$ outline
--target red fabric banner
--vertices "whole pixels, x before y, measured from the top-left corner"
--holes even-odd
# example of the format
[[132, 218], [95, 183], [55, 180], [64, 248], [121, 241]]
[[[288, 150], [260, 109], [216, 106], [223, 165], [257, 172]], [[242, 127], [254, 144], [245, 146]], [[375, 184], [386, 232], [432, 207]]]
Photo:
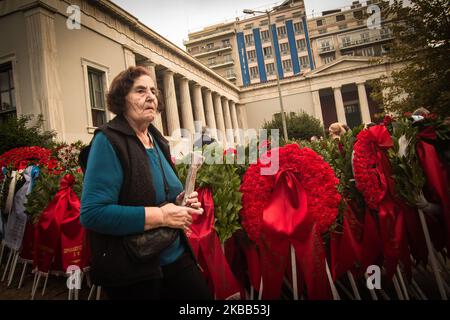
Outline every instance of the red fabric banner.
[[[325, 252], [321, 237], [316, 230], [313, 216], [308, 213], [307, 195], [298, 178], [292, 171], [284, 171], [280, 170], [277, 174], [274, 188], [269, 205], [263, 211], [263, 224], [261, 234], [262, 239], [260, 248], [262, 261], [261, 265], [263, 282], [263, 299], [279, 299], [284, 276], [290, 259], [290, 245], [294, 247], [300, 283], [304, 283], [306, 287], [306, 292], [309, 299], [327, 299], [331, 297], [326, 275], [325, 258]], [[300, 293], [303, 286], [299, 286]]]
[[396, 193], [392, 176], [392, 172], [390, 163], [386, 153], [388, 149], [393, 147], [393, 141], [386, 127], [382, 126], [375, 126], [368, 129], [373, 137], [372, 141], [376, 150], [377, 166], [376, 166], [384, 194], [379, 205], [379, 222], [381, 238], [383, 243], [383, 247], [384, 265], [386, 269], [387, 277], [390, 278], [394, 275], [399, 259], [403, 262], [406, 272], [410, 274], [411, 266], [410, 254], [407, 242], [403, 208], [400, 202], [396, 197]]
[[[437, 197], [442, 209], [442, 214], [446, 238], [447, 253], [450, 257], [450, 185], [445, 173], [447, 169], [441, 161], [435, 148], [430, 142], [436, 140], [436, 134], [433, 128], [429, 126], [420, 131], [417, 136], [418, 141], [416, 147], [418, 157], [426, 177], [426, 187], [429, 193], [437, 196]], [[434, 241], [435, 243], [440, 241]]]
[[214, 293], [216, 299], [225, 299], [233, 297], [240, 293], [240, 286], [232, 273], [223, 251], [218, 237], [214, 229], [214, 204], [211, 190], [208, 188], [201, 188], [197, 190], [199, 200], [204, 210], [203, 215], [193, 215], [193, 222], [190, 227], [191, 231], [188, 236], [192, 248]]
[[41, 272], [60, 271], [66, 272], [68, 266], [72, 265], [81, 266], [81, 260], [84, 234], [84, 230], [81, 226], [79, 221], [80, 201], [71, 187], [75, 184], [75, 179], [72, 175], [68, 174], [61, 179], [60, 188], [52, 201], [42, 213], [38, 223], [36, 226], [34, 258], [34, 265]]

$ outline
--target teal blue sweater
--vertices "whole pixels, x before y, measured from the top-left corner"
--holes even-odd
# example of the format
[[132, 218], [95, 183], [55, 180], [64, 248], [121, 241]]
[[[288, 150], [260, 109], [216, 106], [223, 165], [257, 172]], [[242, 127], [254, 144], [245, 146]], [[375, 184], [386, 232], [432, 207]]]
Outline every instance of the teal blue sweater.
[[[95, 137], [89, 153], [89, 159], [84, 178], [80, 215], [81, 224], [86, 228], [104, 234], [125, 235], [144, 232], [145, 218], [145, 210], [143, 206], [124, 206], [118, 204], [119, 196], [123, 180], [123, 173], [120, 161], [110, 142], [103, 133], [99, 132]], [[159, 148], [146, 149], [152, 174], [155, 193], [155, 200], [157, 204], [163, 203], [165, 199], [164, 184], [160, 165], [156, 151], [159, 154], [169, 187], [168, 202], [175, 202], [176, 196], [183, 190], [183, 186]], [[179, 238], [161, 254], [161, 265], [165, 265], [174, 261], [183, 253], [184, 248]]]

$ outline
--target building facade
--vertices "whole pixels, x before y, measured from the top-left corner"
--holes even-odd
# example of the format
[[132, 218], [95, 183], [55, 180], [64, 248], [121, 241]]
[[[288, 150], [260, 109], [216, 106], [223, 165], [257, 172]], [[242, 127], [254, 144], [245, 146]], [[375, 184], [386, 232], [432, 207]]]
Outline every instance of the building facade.
[[[55, 130], [58, 139], [68, 142], [79, 140], [89, 143], [95, 129], [113, 117], [106, 107], [105, 95], [113, 78], [121, 71], [132, 65], [140, 65], [148, 69], [164, 94], [166, 109], [155, 121], [156, 125], [171, 142], [175, 156], [180, 141], [187, 141], [204, 126], [211, 128], [213, 137], [225, 144], [245, 143], [237, 133], [239, 129], [257, 129], [281, 112], [276, 77], [270, 64], [279, 59], [283, 77], [279, 80], [285, 112], [306, 112], [318, 118], [326, 129], [331, 122], [339, 121], [352, 126], [373, 121], [374, 114], [382, 110], [370, 99], [370, 80], [386, 76], [398, 66], [384, 63], [370, 64], [370, 57], [342, 55], [328, 63], [314, 67], [314, 49], [299, 43], [300, 50], [292, 51], [298, 40], [308, 39], [303, 3], [298, 1], [282, 2], [289, 5], [275, 12], [272, 33], [279, 41], [270, 58], [264, 31], [270, 32], [261, 15], [228, 24], [218, 25], [212, 29], [223, 28], [219, 37], [215, 31], [208, 36], [213, 45], [198, 50], [199, 58], [194, 58], [195, 50], [188, 54], [143, 24], [138, 19], [108, 0], [2, 0], [0, 4], [0, 29], [2, 42], [0, 46], [0, 120], [12, 116], [30, 114], [43, 114], [46, 130]], [[235, 67], [236, 85], [223, 77], [220, 72]], [[237, 86], [247, 72], [242, 72], [244, 59], [249, 69], [250, 85]], [[217, 60], [208, 67], [197, 59], [211, 59], [211, 53], [233, 61]], [[301, 57], [308, 57], [309, 68], [302, 68]], [[192, 45], [204, 41], [205, 35], [201, 34], [198, 41], [192, 37]], [[253, 78], [250, 70], [256, 67], [258, 71]], [[293, 62], [297, 56], [300, 74]], [[285, 55], [281, 49], [284, 43], [288, 45]], [[222, 135], [228, 130], [232, 135]], [[266, 80], [262, 80], [264, 69]]]
[[[1, 120], [10, 116], [29, 114], [43, 114], [45, 122], [45, 129], [56, 131], [58, 139], [70, 142], [78, 140], [89, 142], [95, 129], [113, 117], [106, 107], [105, 95], [112, 80], [119, 72], [132, 65], [141, 65], [148, 69], [163, 92], [165, 101], [165, 110], [155, 121], [155, 125], [174, 143], [189, 134], [180, 132], [180, 128], [189, 130], [190, 134], [204, 126], [219, 130], [245, 128], [245, 110], [239, 103], [239, 88], [196, 60], [113, 3], [106, 0], [93, 1], [83, 0], [49, 0], [41, 1], [25, 0], [19, 1], [5, 0], [0, 2], [0, 26], [2, 42], [0, 48]], [[235, 143], [237, 138], [232, 136], [228, 142]], [[225, 137], [219, 136], [221, 142], [227, 142]], [[79, 18], [79, 25], [74, 23]], [[212, 135], [217, 138], [217, 132]], [[196, 120], [198, 125], [194, 128]]]
[[269, 27], [269, 14], [259, 13], [248, 15], [242, 19], [236, 17], [235, 21], [208, 27], [188, 35], [189, 39], [184, 43], [188, 52], [203, 63], [217, 69], [218, 73], [240, 86], [246, 86], [276, 79], [276, 67], [281, 79], [297, 76], [314, 69], [303, 0], [287, 0], [270, 11], [271, 26]]
[[343, 56], [355, 56], [378, 57], [388, 52], [388, 43], [392, 41], [393, 37], [389, 27], [391, 21], [387, 18], [384, 10], [389, 3], [381, 1], [368, 1], [364, 2], [354, 1], [350, 7], [326, 11], [319, 16], [311, 17], [308, 21], [309, 32], [312, 50], [316, 67], [329, 63]]

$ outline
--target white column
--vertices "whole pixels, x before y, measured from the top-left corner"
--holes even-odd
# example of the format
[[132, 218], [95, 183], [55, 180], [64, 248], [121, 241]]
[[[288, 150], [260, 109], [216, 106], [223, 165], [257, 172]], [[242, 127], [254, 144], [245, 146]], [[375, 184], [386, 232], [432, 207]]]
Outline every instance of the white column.
[[135, 54], [133, 51], [128, 48], [124, 47], [123, 49], [124, 51], [125, 67], [127, 68], [132, 66], [136, 66], [136, 63]]
[[236, 109], [236, 106], [234, 102], [235, 101], [229, 100], [229, 106], [231, 111], [231, 115], [232, 123], [235, 135], [235, 142], [239, 144], [242, 143], [240, 137], [240, 136], [238, 133], [239, 127]]
[[[221, 100], [222, 100], [222, 106], [226, 130], [233, 130], [233, 129], [230, 112], [229, 104], [228, 99], [227, 100], [224, 96]], [[226, 138], [229, 143], [232, 144], [234, 143], [234, 133], [229, 135], [227, 131], [225, 131], [227, 134]]]
[[214, 103], [214, 111], [217, 127], [218, 130], [221, 131], [222, 135], [222, 141], [225, 145], [226, 141], [225, 130], [225, 125], [222, 108], [221, 98], [219, 94], [218, 93], [214, 93], [213, 101]]
[[360, 108], [362, 120], [363, 123], [366, 124], [371, 122], [371, 119], [369, 107], [367, 95], [365, 86], [365, 82], [359, 82], [361, 83], [356, 83], [357, 86], [360, 105]]
[[182, 128], [190, 131], [191, 136], [195, 133], [194, 124], [194, 119], [193, 117], [191, 101], [189, 87], [189, 80], [184, 77], [179, 80], [180, 88], [181, 105], [182, 121]]
[[[156, 64], [148, 60], [142, 63], [143, 68], [144, 67], [148, 70], [149, 70], [151, 77], [154, 82], [156, 89], [157, 87], [157, 83], [156, 68]], [[163, 133], [162, 119], [161, 114], [162, 113], [158, 112], [153, 122], [152, 122], [155, 127], [162, 133]]]
[[57, 134], [57, 139], [65, 141], [65, 124], [62, 99], [61, 82], [59, 76], [57, 47], [56, 43], [55, 20], [54, 13], [42, 8], [34, 8], [24, 13], [25, 20], [26, 36], [28, 55], [27, 53], [31, 84], [31, 92], [29, 93], [32, 97], [33, 109], [36, 113], [42, 113], [44, 118], [44, 128], [47, 130], [54, 130]]
[[[178, 113], [174, 80], [174, 72], [170, 70], [165, 70], [163, 76], [164, 93], [165, 101], [165, 110], [167, 117], [167, 124], [169, 137], [173, 135], [175, 130], [179, 129], [180, 127], [179, 117]], [[173, 138], [180, 138], [179, 134], [175, 135], [177, 136], [173, 136]]]
[[205, 92], [205, 100], [204, 98], [205, 106], [205, 114], [207, 126], [211, 129], [211, 137], [217, 139], [216, 128], [216, 123], [214, 113], [213, 103], [212, 98], [212, 94], [210, 89], [206, 88], [204, 94]]
[[236, 105], [238, 121], [239, 127], [245, 130], [248, 129], [248, 125], [246, 113], [245, 106], [243, 105]]
[[341, 91], [341, 87], [333, 87], [334, 96], [335, 102], [336, 111], [338, 120], [338, 122], [345, 124], [346, 124], [346, 120], [344, 107], [342, 95]]
[[319, 119], [323, 126], [323, 118], [321, 106], [319, 90], [314, 90], [316, 91], [312, 91], [312, 98], [313, 102], [314, 112], [316, 118]]
[[206, 121], [203, 103], [202, 93], [201, 90], [201, 86], [198, 84], [194, 84], [193, 89], [194, 117], [195, 121], [201, 121], [202, 125], [202, 126], [206, 126]]

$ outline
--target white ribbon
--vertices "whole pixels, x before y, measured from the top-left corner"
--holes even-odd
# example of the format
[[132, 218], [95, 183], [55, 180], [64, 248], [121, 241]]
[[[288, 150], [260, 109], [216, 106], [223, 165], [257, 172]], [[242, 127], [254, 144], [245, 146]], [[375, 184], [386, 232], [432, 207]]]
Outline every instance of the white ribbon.
[[5, 233], [5, 245], [14, 250], [19, 250], [21, 247], [27, 221], [28, 216], [25, 213], [25, 206], [27, 202], [27, 196], [31, 191], [33, 180], [37, 175], [39, 171], [29, 165], [23, 173], [25, 181], [24, 185], [17, 191], [14, 197], [14, 201], [11, 212], [8, 218]]

